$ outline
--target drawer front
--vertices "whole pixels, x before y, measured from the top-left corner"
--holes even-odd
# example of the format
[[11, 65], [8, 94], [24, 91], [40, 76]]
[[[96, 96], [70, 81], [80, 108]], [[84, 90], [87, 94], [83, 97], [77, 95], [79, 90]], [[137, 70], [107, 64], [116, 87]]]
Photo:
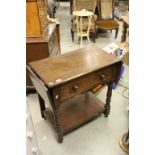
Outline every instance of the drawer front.
[[107, 67], [109, 68], [102, 69], [98, 71], [94, 72], [90, 74], [76, 79], [72, 81], [68, 82], [60, 87], [59, 96], [60, 94], [60, 101], [64, 101], [64, 100], [74, 96], [75, 95], [86, 91], [96, 87], [98, 85], [106, 82], [110, 80], [112, 80], [113, 68], [114, 67]]

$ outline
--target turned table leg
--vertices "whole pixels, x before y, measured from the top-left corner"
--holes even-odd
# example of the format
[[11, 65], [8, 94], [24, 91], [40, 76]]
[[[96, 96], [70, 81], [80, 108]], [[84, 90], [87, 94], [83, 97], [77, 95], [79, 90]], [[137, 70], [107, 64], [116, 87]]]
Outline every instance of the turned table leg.
[[103, 113], [104, 113], [105, 117], [109, 117], [108, 116], [110, 112], [110, 105], [112, 93], [112, 82], [109, 82], [108, 85], [107, 95], [105, 107], [104, 106], [105, 109]]
[[45, 103], [41, 96], [38, 94], [39, 102], [41, 114], [42, 118], [46, 119], [44, 115], [44, 111], [46, 108], [45, 107]]

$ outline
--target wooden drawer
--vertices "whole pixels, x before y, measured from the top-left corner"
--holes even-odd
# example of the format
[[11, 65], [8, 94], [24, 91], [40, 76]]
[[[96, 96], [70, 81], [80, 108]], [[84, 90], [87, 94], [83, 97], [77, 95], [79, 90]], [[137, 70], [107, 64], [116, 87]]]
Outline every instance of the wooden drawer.
[[79, 94], [86, 91], [91, 89], [98, 85], [108, 81], [109, 80], [113, 79], [112, 78], [113, 71], [113, 67], [109, 67], [109, 68], [102, 69], [98, 71], [92, 73], [82, 77], [78, 78], [66, 83], [59, 88], [59, 91], [60, 101], [63, 101], [69, 98], [75, 96], [73, 95]]

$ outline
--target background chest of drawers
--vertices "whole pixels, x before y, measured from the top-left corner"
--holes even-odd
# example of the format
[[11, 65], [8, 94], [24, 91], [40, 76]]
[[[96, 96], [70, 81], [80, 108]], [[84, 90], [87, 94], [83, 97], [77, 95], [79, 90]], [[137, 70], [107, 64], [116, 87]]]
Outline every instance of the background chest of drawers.
[[[54, 23], [49, 25], [47, 31], [40, 37], [27, 37], [26, 40], [26, 63], [37, 60], [60, 54], [60, 45], [59, 30], [59, 26], [58, 26]], [[32, 86], [31, 82], [27, 74], [27, 86]]]
[[[49, 22], [48, 18], [47, 17], [47, 6], [44, 1], [38, 0], [40, 1], [34, 0], [27, 0], [26, 3], [26, 63], [30, 63], [29, 62], [41, 59], [56, 55], [60, 53], [60, 32], [59, 23], [53, 22], [54, 23]], [[26, 84], [27, 88], [33, 88], [32, 85], [32, 84], [27, 72], [26, 77]]]

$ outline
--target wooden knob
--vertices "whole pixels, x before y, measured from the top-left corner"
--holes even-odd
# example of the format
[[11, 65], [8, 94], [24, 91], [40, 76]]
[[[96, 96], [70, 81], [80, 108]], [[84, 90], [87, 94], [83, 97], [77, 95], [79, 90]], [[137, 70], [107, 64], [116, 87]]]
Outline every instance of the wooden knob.
[[75, 90], [76, 92], [79, 87], [76, 85], [74, 85], [73, 88], [74, 92]]
[[103, 79], [106, 77], [104, 76], [106, 75], [102, 74], [99, 76]]

